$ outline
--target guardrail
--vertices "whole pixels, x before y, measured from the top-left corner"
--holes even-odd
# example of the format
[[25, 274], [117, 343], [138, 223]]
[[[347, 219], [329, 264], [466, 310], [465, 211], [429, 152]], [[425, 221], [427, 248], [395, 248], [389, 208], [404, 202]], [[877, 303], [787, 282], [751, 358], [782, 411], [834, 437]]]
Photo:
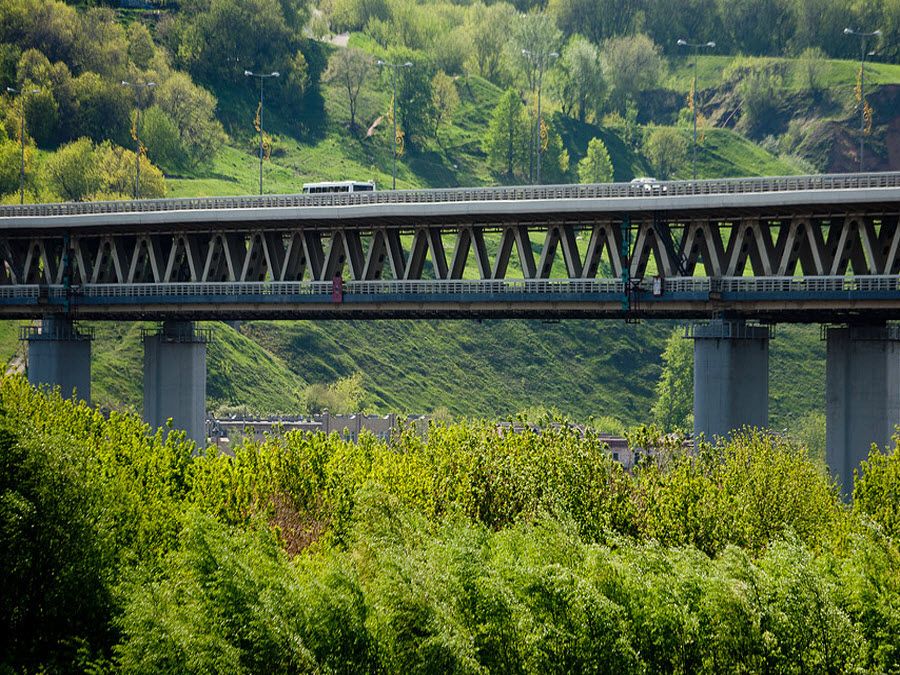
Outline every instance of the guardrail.
[[94, 214], [261, 208], [308, 207], [398, 204], [566, 199], [641, 198], [651, 196], [682, 196], [739, 194], [823, 190], [848, 190], [900, 187], [900, 172], [720, 179], [713, 180], [575, 185], [515, 186], [480, 188], [455, 188], [305, 195], [305, 194], [110, 201], [98, 202], [42, 204], [0, 207], [0, 217], [38, 217]]
[[[67, 288], [61, 285], [45, 286], [34, 285], [0, 286], [0, 300], [47, 301], [101, 298], [116, 299], [164, 298], [176, 301], [180, 298], [201, 296], [216, 299], [259, 297], [331, 297], [334, 287], [332, 282], [219, 282], [209, 283], [91, 284]], [[631, 282], [629, 290], [645, 293], [647, 297], [674, 294], [724, 293], [731, 294], [839, 293], [852, 292], [875, 293], [895, 292], [900, 294], [900, 275], [884, 275], [879, 276], [765, 277], [692, 277], [663, 279], [656, 287], [652, 278]], [[342, 286], [343, 296], [427, 296], [432, 295], [457, 296], [462, 300], [468, 295], [622, 295], [626, 289], [620, 279], [557, 279], [539, 280], [509, 279], [494, 280], [345, 281]]]

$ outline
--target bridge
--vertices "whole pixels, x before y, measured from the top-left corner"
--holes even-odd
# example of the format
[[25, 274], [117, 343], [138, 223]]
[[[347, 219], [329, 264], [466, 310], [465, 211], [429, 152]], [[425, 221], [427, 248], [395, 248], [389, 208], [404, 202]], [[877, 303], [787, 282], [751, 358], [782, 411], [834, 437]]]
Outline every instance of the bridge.
[[41, 328], [27, 328], [32, 379], [90, 395], [90, 340], [72, 322], [77, 319], [161, 320], [161, 329], [145, 336], [145, 414], [152, 424], [171, 416], [201, 441], [203, 416], [182, 421], [205, 395], [205, 335], [192, 325], [199, 319], [596, 318], [708, 320], [694, 327], [696, 431], [723, 435], [738, 425], [767, 423], [769, 326], [781, 322], [823, 323], [828, 327], [828, 444], [833, 470], [846, 479], [871, 442], [886, 443], [900, 416], [900, 355], [896, 330], [886, 322], [900, 317], [900, 173], [862, 174], [616, 184], [481, 188], [303, 195], [149, 200], [0, 207], [0, 319], [42, 319]]

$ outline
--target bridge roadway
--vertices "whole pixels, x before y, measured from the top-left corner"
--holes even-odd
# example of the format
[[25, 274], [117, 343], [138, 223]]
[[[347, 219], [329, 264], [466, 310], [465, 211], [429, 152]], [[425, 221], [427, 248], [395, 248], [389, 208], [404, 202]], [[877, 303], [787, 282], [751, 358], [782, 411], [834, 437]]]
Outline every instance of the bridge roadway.
[[627, 184], [473, 188], [322, 195], [289, 195], [31, 205], [0, 207], [0, 319], [42, 319], [42, 326], [27, 328], [30, 380], [90, 395], [90, 336], [78, 330], [72, 319], [159, 320], [162, 328], [145, 336], [144, 393], [146, 419], [157, 426], [169, 417], [203, 443], [206, 335], [192, 324], [197, 319], [284, 318], [353, 319], [438, 318], [612, 318], [713, 319], [689, 329], [695, 348], [695, 432], [725, 435], [740, 424], [767, 425], [769, 324], [788, 321], [847, 325], [827, 329], [828, 458], [833, 471], [846, 483], [871, 443], [886, 444], [900, 418], [900, 330], [886, 322], [900, 319], [900, 172]]

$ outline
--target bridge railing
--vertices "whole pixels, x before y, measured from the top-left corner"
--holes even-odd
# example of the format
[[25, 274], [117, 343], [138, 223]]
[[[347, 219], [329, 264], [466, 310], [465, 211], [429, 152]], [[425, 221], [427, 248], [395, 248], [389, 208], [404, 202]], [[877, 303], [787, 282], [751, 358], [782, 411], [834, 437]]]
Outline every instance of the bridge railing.
[[306, 195], [302, 194], [284, 195], [159, 199], [25, 205], [0, 207], [0, 217], [34, 217], [200, 210], [229, 210], [253, 208], [282, 208], [496, 201], [513, 201], [573, 199], [640, 198], [659, 196], [719, 195], [824, 190], [847, 190], [900, 187], [900, 172], [719, 179], [713, 180], [534, 186], [514, 186], [479, 188], [454, 188]]
[[[35, 303], [50, 301], [88, 299], [176, 301], [180, 298], [207, 298], [212, 302], [251, 297], [310, 297], [331, 298], [334, 287], [332, 282], [257, 282], [94, 284], [79, 285], [67, 288], [61, 285], [28, 285], [0, 286], [0, 301]], [[360, 297], [398, 296], [452, 296], [463, 302], [469, 296], [498, 295], [545, 296], [549, 295], [616, 296], [624, 294], [625, 286], [620, 279], [553, 279], [541, 280], [505, 279], [501, 280], [487, 280], [345, 281], [342, 286], [343, 295]], [[708, 293], [782, 295], [788, 293], [818, 294], [853, 293], [900, 293], [900, 275], [884, 275], [879, 276], [737, 277], [698, 277], [670, 278], [658, 281], [649, 278], [633, 282], [630, 288], [664, 300], [670, 294], [704, 294]]]

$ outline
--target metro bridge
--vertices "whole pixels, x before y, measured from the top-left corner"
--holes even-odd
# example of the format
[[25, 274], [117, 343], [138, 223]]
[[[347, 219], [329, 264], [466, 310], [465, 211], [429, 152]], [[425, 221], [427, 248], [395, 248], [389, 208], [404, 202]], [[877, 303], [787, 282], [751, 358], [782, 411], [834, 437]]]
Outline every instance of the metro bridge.
[[713, 323], [694, 327], [696, 431], [721, 435], [742, 424], [767, 423], [769, 326], [781, 321], [846, 325], [828, 329], [828, 440], [833, 469], [845, 479], [872, 441], [886, 443], [900, 416], [900, 345], [891, 321], [900, 316], [900, 173], [865, 174], [664, 182], [150, 200], [0, 207], [0, 318], [43, 319], [42, 328], [27, 328], [32, 382], [57, 383], [88, 397], [90, 377], [90, 343], [72, 322], [76, 319], [160, 320], [163, 328], [145, 338], [145, 415], [153, 424], [171, 417], [202, 441], [201, 400], [205, 400], [205, 338], [191, 323], [200, 319], [592, 318], [707, 319]]

